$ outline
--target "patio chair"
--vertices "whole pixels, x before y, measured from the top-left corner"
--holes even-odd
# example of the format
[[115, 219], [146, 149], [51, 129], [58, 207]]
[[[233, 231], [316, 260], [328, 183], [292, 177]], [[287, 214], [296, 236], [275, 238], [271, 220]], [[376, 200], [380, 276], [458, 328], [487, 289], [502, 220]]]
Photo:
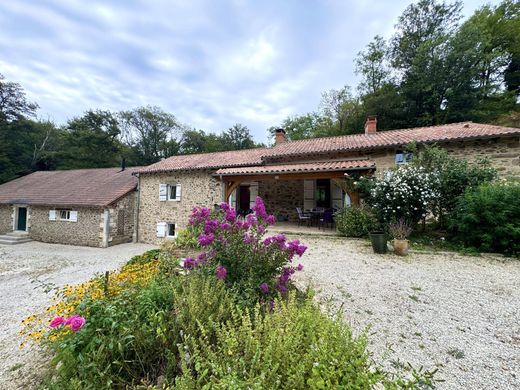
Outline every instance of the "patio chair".
[[327, 226], [328, 227], [330, 223], [331, 228], [335, 227], [334, 226], [333, 210], [332, 209], [328, 209], [326, 210], [325, 210], [320, 218], [319, 223], [319, 228]]
[[298, 223], [299, 227], [304, 221], [309, 227], [311, 220], [311, 215], [307, 213], [304, 213], [301, 208], [297, 207], [296, 209], [298, 214]]

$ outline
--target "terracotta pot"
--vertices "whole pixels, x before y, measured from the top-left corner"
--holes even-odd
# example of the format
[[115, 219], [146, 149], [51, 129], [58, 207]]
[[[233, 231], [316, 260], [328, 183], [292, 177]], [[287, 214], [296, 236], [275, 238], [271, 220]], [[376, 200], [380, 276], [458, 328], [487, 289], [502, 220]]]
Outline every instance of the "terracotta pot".
[[409, 244], [408, 240], [405, 239], [403, 240], [394, 239], [393, 241], [394, 253], [397, 255], [401, 256], [405, 256], [408, 254]]

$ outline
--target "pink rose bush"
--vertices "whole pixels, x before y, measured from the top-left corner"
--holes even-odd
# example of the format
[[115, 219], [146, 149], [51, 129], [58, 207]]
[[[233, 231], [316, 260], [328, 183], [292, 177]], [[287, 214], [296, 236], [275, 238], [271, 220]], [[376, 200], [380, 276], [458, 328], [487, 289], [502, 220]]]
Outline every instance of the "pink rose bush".
[[264, 237], [269, 227], [275, 223], [276, 219], [273, 215], [269, 215], [261, 198], [257, 197], [252, 208], [253, 212], [244, 218], [238, 217], [234, 209], [226, 203], [222, 203], [217, 210], [198, 207], [193, 209], [189, 222], [195, 231], [199, 232], [198, 243], [205, 251], [196, 259], [184, 259], [184, 268], [191, 270], [196, 269], [211, 272], [219, 279], [224, 281], [231, 288], [237, 290], [249, 299], [267, 301], [269, 295], [280, 293], [285, 294], [290, 286], [291, 276], [297, 271], [301, 271], [303, 266], [292, 266], [293, 258], [302, 256], [307, 248], [297, 240], [290, 241], [282, 234]]
[[55, 318], [50, 322], [49, 327], [55, 329], [61, 327], [61, 326], [65, 327], [70, 326], [70, 329], [74, 332], [78, 332], [85, 325], [86, 321], [84, 317], [77, 315], [73, 315], [65, 319], [64, 315]]

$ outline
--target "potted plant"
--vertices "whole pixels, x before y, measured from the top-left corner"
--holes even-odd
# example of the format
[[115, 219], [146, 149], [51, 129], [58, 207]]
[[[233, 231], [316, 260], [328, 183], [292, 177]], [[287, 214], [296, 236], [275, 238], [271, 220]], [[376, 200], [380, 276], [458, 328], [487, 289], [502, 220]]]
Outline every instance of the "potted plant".
[[389, 231], [393, 239], [393, 246], [395, 255], [404, 256], [408, 255], [409, 243], [407, 238], [412, 231], [411, 227], [404, 219], [400, 219], [399, 221], [391, 223], [389, 226]]

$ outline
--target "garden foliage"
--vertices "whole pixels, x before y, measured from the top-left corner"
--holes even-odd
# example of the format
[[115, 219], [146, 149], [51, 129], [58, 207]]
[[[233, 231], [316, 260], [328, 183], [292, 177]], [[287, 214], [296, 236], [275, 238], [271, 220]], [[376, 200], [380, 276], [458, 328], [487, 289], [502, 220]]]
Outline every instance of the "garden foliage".
[[520, 255], [520, 183], [512, 181], [503, 181], [484, 184], [472, 190], [468, 190], [459, 200], [455, 211], [450, 220], [450, 229], [456, 240], [469, 247], [488, 252], [498, 252], [516, 255]]
[[377, 226], [377, 222], [375, 216], [372, 210], [366, 207], [361, 207], [354, 206], [343, 209], [334, 215], [334, 219], [336, 223], [337, 230], [339, 234], [348, 237], [364, 237]]
[[[405, 373], [389, 374], [372, 361], [366, 350], [366, 332], [355, 337], [340, 313], [336, 315], [322, 311], [309, 294], [298, 293], [288, 280], [296, 268], [292, 264], [293, 257], [303, 254], [305, 246], [281, 236], [264, 237], [267, 227], [275, 220], [266, 214], [261, 199], [257, 199], [253, 215], [244, 220], [236, 217], [234, 210], [223, 204], [218, 210], [195, 208], [191, 221], [194, 229], [201, 229], [198, 242], [204, 250], [197, 258], [180, 259], [155, 251], [134, 258], [120, 272], [112, 273], [108, 280], [100, 276], [81, 286], [68, 286], [48, 313], [36, 317], [43, 321], [35, 323], [31, 317], [24, 322], [26, 327], [43, 325], [38, 341], [55, 353], [45, 387], [52, 389], [168, 388], [173, 389], [329, 389], [415, 388], [432, 385], [432, 373], [410, 370]], [[67, 315], [74, 313], [70, 326], [60, 319], [53, 319], [54, 328], [49, 328], [50, 319], [61, 312]]]

